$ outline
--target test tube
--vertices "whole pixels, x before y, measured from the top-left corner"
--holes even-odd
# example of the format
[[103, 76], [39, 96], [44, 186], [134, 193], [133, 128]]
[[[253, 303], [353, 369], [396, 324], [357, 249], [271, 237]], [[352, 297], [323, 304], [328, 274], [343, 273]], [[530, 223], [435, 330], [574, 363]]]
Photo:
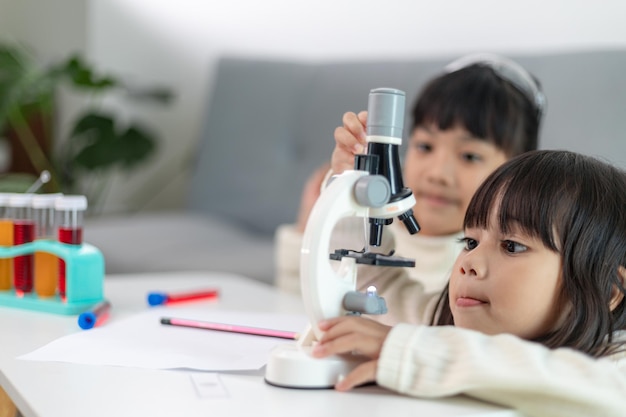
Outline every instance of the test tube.
[[[14, 245], [18, 245], [32, 242], [34, 238], [34, 221], [32, 215], [32, 194], [12, 194], [9, 198], [9, 208], [10, 214], [13, 220]], [[33, 254], [15, 256], [13, 259], [13, 278], [15, 291], [17, 296], [22, 296], [33, 291]]]
[[[8, 247], [13, 245], [13, 222], [9, 214], [9, 201], [10, 193], [0, 193], [0, 246]], [[0, 258], [0, 291], [10, 290], [12, 286], [12, 259], [8, 258]]]
[[[77, 245], [82, 245], [84, 212], [87, 208], [87, 200], [85, 196], [81, 195], [65, 195], [55, 199], [55, 208], [57, 220], [58, 234], [58, 241], [66, 244]], [[66, 293], [66, 265], [64, 259], [59, 259], [59, 274], [58, 287], [61, 298], [65, 299]]]
[[[47, 252], [37, 251], [34, 255], [34, 286], [36, 294], [40, 297], [50, 297], [55, 295], [58, 281], [59, 267], [59, 258], [53, 254]], [[35, 240], [55, 240], [55, 200], [63, 195], [59, 193], [52, 194], [35, 194], [32, 199], [33, 215], [35, 223]]]

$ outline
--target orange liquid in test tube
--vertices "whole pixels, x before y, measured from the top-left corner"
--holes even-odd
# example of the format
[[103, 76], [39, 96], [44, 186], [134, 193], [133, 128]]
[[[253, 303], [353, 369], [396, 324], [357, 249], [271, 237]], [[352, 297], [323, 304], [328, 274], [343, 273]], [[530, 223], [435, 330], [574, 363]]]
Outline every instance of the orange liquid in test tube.
[[[12, 283], [12, 259], [8, 258], [0, 258], [0, 290], [7, 290], [11, 289]], [[5, 219], [0, 219], [0, 246], [13, 246], [13, 221]]]
[[53, 297], [56, 293], [59, 268], [58, 269], [59, 258], [52, 254], [45, 252], [35, 252], [34, 257], [35, 275], [35, 280], [34, 284], [37, 295], [41, 297]]
[[[34, 289], [38, 297], [51, 297], [57, 295], [57, 285], [59, 273], [58, 263], [59, 259], [57, 256], [47, 252], [39, 251], [34, 253]], [[63, 194], [57, 193], [51, 194], [38, 194], [34, 196], [32, 201], [33, 213], [36, 225], [36, 240], [53, 240], [55, 232], [55, 209], [54, 207], [55, 201]]]

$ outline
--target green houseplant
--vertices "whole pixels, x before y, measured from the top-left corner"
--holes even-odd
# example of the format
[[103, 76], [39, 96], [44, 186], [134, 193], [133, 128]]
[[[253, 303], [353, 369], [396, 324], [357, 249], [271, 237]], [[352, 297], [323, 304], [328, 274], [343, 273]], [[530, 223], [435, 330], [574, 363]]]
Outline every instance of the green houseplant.
[[[17, 140], [17, 145], [23, 147], [35, 172], [46, 170], [51, 173], [51, 181], [46, 187], [46, 192], [83, 193], [96, 203], [104, 191], [111, 169], [133, 170], [146, 160], [155, 150], [157, 142], [153, 133], [136, 123], [121, 124], [113, 114], [102, 109], [98, 103], [104, 94], [116, 90], [131, 94], [133, 98], [167, 103], [172, 95], [164, 89], [136, 90], [112, 75], [100, 75], [77, 53], [62, 61], [48, 66], [39, 65], [27, 49], [19, 45], [0, 43], [0, 137], [11, 133]], [[73, 122], [67, 138], [54, 138], [54, 128], [55, 94], [62, 85], [88, 97], [88, 103]], [[24, 191], [36, 178], [31, 174], [10, 173], [0, 176], [0, 189], [7, 191]], [[79, 179], [86, 175], [99, 178], [98, 186], [86, 189]]]

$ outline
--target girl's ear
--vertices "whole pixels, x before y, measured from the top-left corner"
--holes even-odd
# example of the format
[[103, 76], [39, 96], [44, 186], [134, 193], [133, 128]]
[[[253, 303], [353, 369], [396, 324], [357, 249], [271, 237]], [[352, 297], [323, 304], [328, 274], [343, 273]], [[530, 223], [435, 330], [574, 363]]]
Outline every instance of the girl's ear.
[[[613, 292], [610, 303], [610, 310], [613, 311], [621, 303], [624, 298], [624, 293], [621, 288], [614, 285], [613, 288]], [[621, 265], [618, 269], [618, 273], [621, 283], [621, 287], [624, 288], [626, 281], [626, 268]]]

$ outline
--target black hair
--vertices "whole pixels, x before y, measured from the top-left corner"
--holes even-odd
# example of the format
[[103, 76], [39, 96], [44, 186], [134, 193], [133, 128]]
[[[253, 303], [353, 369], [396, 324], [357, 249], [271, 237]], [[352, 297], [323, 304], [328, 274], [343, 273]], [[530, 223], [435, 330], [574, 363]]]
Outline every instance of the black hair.
[[[624, 298], [611, 312], [609, 306], [615, 290], [626, 292], [618, 272], [620, 268], [626, 268], [626, 172], [594, 158], [571, 152], [546, 150], [530, 152], [512, 159], [493, 172], [479, 188], [469, 204], [464, 221], [464, 228], [487, 228], [491, 213], [497, 213], [498, 226], [505, 234], [513, 224], [526, 233], [541, 240], [546, 247], [561, 255], [563, 284], [559, 301], [567, 311], [565, 319], [556, 331], [540, 336], [536, 341], [552, 348], [571, 347], [597, 357], [608, 354], [623, 346], [623, 342], [613, 341], [612, 334], [617, 330], [626, 330], [626, 302]], [[437, 317], [433, 319], [433, 325], [453, 324], [446, 288], [439, 302]]]
[[[515, 85], [499, 75], [495, 70], [487, 65], [477, 63], [437, 77], [425, 85], [412, 111], [412, 130], [418, 127], [432, 125], [441, 130], [445, 130], [456, 127], [463, 127], [475, 137], [491, 142], [503, 151], [509, 158], [527, 151], [537, 149], [541, 115], [541, 110], [519, 89]], [[539, 82], [533, 77], [537, 87], [540, 88]]]

